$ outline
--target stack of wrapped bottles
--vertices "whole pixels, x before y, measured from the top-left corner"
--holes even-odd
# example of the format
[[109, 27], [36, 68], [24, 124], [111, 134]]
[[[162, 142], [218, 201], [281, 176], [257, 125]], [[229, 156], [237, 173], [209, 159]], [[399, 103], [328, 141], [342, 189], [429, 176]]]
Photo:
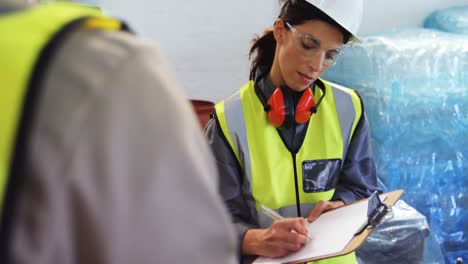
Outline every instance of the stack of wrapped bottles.
[[322, 76], [326, 79], [356, 89], [363, 99], [371, 127], [372, 143], [378, 169], [378, 176], [389, 190], [403, 188], [406, 192], [404, 200], [427, 218], [430, 228], [442, 250], [447, 263], [455, 263], [456, 258], [461, 257], [468, 262], [468, 10], [467, 6], [438, 11], [429, 16], [424, 23], [426, 28], [406, 28], [364, 37], [363, 43], [344, 48], [343, 57]]

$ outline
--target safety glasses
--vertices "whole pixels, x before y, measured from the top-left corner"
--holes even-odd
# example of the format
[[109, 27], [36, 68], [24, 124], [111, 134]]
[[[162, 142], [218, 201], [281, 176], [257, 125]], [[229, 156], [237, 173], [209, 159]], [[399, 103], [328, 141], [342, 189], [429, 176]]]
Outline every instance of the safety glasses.
[[336, 60], [343, 52], [338, 48], [334, 49], [324, 49], [316, 38], [309, 34], [304, 34], [297, 31], [297, 29], [287, 22], [285, 22], [287, 29], [297, 36], [297, 40], [299, 41], [300, 47], [306, 57], [312, 57], [322, 50], [324, 50], [322, 62], [323, 66], [329, 66], [335, 64]]

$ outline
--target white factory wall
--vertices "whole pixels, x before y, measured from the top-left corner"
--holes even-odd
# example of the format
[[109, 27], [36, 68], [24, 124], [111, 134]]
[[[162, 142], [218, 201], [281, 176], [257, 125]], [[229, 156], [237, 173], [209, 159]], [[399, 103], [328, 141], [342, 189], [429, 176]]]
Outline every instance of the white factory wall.
[[[261, 33], [264, 28], [273, 24], [279, 9], [277, 0], [239, 0], [235, 1], [217, 0], [190, 1], [184, 0], [159, 1], [126, 0], [83, 0], [82, 2], [94, 3], [115, 14], [126, 19], [139, 34], [147, 37], [157, 42], [163, 51], [179, 82], [189, 98], [193, 98], [218, 101], [228, 96], [239, 88], [248, 78], [248, 52], [252, 36], [257, 33]], [[419, 26], [427, 15], [434, 10], [442, 8], [460, 5], [468, 5], [468, 0], [365, 0], [365, 11], [361, 31], [363, 35], [387, 30], [396, 27]]]

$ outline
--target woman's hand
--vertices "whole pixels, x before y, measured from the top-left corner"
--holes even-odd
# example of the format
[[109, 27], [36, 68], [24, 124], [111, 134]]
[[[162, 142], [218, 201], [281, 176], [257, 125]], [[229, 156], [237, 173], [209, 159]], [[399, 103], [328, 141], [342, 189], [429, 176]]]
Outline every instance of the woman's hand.
[[[242, 253], [245, 255], [257, 255], [271, 257], [281, 257], [293, 252], [298, 251], [307, 241], [307, 230], [305, 226], [305, 218], [289, 218], [275, 221], [268, 229], [251, 229], [247, 231], [242, 242]], [[296, 232], [290, 232], [294, 230]]]
[[312, 222], [317, 218], [323, 213], [337, 208], [343, 206], [344, 206], [344, 202], [339, 200], [340, 201], [320, 201], [316, 204], [314, 208], [306, 219], [310, 222]]

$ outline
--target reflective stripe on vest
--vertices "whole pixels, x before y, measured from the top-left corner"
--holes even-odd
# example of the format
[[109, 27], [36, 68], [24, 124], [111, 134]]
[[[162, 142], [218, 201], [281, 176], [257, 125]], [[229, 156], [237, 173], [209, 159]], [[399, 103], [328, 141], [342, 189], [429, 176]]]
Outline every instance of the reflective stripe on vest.
[[17, 136], [21, 121], [25, 102], [24, 100], [30, 86], [35, 85], [30, 81], [44, 47], [67, 25], [73, 22], [80, 22], [79, 27], [92, 28], [99, 28], [113, 30], [118, 30], [122, 28], [122, 23], [114, 19], [103, 16], [99, 9], [79, 5], [68, 2], [57, 2], [37, 5], [37, 6], [0, 15], [0, 81], [1, 85], [0, 94], [0, 105], [1, 109], [0, 122], [0, 210], [2, 207], [8, 180], [11, 172], [11, 166], [16, 146], [20, 140]]
[[[244, 184], [249, 188], [244, 187], [245, 194], [252, 194], [252, 201], [246, 201], [250, 204], [254, 204], [256, 208], [251, 208], [253, 215], [261, 218], [262, 213], [257, 215], [258, 205], [263, 204], [274, 209], [286, 216], [296, 216], [295, 203], [295, 189], [294, 184], [292, 155], [284, 145], [276, 129], [269, 124], [261, 104], [254, 91], [253, 82], [249, 82], [241, 88], [241, 90], [222, 102], [216, 105], [215, 109], [222, 131], [236, 156], [245, 174]], [[327, 96], [323, 101], [318, 112], [312, 116], [303, 145], [297, 154], [297, 161], [295, 165], [298, 172], [298, 177], [302, 175], [302, 162], [306, 160], [313, 160], [344, 159], [353, 132], [361, 115], [360, 101], [356, 94], [351, 90], [337, 85], [324, 82], [327, 90]], [[330, 200], [334, 193], [334, 189], [325, 192], [307, 193], [301, 191], [300, 196], [302, 211], [308, 214], [318, 200]], [[299, 181], [299, 189], [303, 191], [303, 183]], [[263, 220], [257, 218], [262, 225]], [[320, 92], [313, 96], [320, 96]], [[348, 111], [352, 108], [356, 111]]]
[[[327, 90], [327, 94], [316, 114], [312, 115], [303, 144], [296, 156], [296, 164], [293, 164], [292, 154], [285, 146], [275, 127], [268, 122], [264, 109], [255, 92], [252, 80], [227, 99], [219, 103], [215, 107], [216, 115], [224, 135], [234, 153], [244, 173], [243, 193], [251, 214], [258, 222], [261, 228], [266, 228], [271, 224], [271, 220], [259, 211], [259, 206], [263, 204], [287, 217], [297, 217], [294, 180], [294, 165], [298, 173], [301, 207], [301, 211], [307, 216], [319, 200], [330, 200], [334, 194], [334, 189], [323, 192], [307, 193], [303, 191], [302, 172], [302, 162], [309, 160], [322, 160], [337, 159], [344, 160], [351, 137], [362, 113], [360, 100], [355, 92], [350, 89], [334, 84], [323, 81]], [[316, 262], [317, 263], [356, 263], [354, 253], [345, 256]], [[321, 89], [314, 89], [318, 92], [314, 96], [316, 100], [321, 96]]]

